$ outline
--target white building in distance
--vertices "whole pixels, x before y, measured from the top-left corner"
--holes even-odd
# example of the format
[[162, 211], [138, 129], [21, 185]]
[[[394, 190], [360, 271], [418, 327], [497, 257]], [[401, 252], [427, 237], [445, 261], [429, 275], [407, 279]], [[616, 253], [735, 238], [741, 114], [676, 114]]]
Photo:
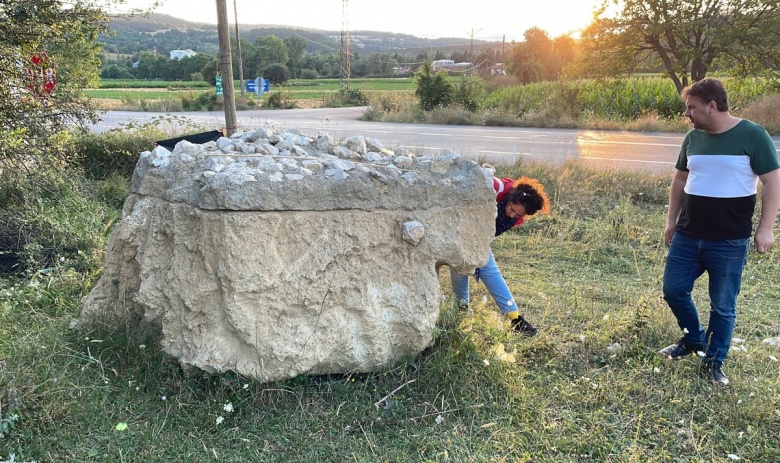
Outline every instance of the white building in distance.
[[439, 60], [432, 61], [432, 71], [436, 72], [440, 70], [455, 71], [460, 71], [460, 72], [468, 70], [473, 67], [472, 63], [464, 62], [456, 63], [452, 60], [446, 59]]
[[197, 55], [197, 52], [194, 51], [190, 49], [185, 49], [187, 50], [174, 50], [170, 51], [170, 59], [181, 59], [187, 57], [192, 57]]

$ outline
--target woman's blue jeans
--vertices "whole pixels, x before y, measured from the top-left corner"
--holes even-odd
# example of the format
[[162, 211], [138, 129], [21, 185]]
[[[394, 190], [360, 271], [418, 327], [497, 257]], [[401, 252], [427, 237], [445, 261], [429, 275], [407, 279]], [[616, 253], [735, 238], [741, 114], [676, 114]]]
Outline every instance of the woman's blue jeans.
[[[680, 329], [688, 332], [683, 336], [688, 342], [707, 345], [705, 355], [716, 363], [721, 363], [726, 359], [730, 345], [736, 320], [736, 300], [741, 288], [742, 273], [746, 262], [749, 245], [749, 238], [733, 240], [711, 240], [691, 238], [675, 231], [668, 251], [663, 278], [663, 290], [664, 298], [677, 319]], [[697, 308], [691, 295], [694, 283], [706, 270], [709, 278], [710, 318], [708, 327], [705, 332], [700, 323]]]
[[[489, 256], [487, 264], [479, 269], [479, 277], [497, 304], [502, 314], [506, 314], [510, 312], [514, 312], [518, 310], [517, 306], [507, 285], [495, 261], [492, 251], [489, 249]], [[464, 275], [455, 273], [450, 266], [450, 279], [453, 291], [461, 304], [469, 304], [469, 275]]]

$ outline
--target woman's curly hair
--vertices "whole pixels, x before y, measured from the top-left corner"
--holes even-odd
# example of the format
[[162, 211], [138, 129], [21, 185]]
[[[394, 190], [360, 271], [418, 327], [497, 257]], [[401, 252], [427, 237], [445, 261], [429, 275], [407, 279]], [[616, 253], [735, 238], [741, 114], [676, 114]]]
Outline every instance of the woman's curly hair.
[[549, 200], [544, 190], [544, 186], [536, 179], [525, 177], [520, 177], [515, 182], [512, 188], [507, 194], [507, 198], [510, 203], [521, 204], [525, 207], [527, 215], [531, 216], [539, 212], [546, 214], [550, 214], [550, 207]]

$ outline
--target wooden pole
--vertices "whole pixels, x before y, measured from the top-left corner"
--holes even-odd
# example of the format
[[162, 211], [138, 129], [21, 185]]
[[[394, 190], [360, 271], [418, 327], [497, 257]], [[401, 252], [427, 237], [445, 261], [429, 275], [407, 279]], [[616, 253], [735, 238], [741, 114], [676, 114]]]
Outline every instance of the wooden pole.
[[240, 93], [242, 98], [244, 98], [244, 81], [243, 68], [241, 48], [239, 30], [239, 26], [237, 13], [236, 0], [233, 1], [234, 5], [235, 26], [236, 34], [237, 50], [239, 70], [240, 88]]
[[227, 17], [227, 13], [226, 0], [216, 0], [218, 21], [218, 35], [220, 55], [219, 63], [223, 81], [223, 98], [225, 115], [226, 131], [227, 136], [233, 135], [237, 128], [237, 121], [234, 90], [229, 30], [229, 25]]

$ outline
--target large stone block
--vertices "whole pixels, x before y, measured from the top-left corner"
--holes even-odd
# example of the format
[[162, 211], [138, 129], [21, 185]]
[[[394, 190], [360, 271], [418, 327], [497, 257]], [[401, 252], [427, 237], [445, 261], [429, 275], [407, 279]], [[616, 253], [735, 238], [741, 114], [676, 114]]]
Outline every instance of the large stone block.
[[[160, 328], [162, 348], [184, 365], [211, 371], [232, 371], [267, 382], [305, 374], [361, 372], [389, 367], [429, 346], [440, 309], [439, 266], [447, 264], [467, 272], [484, 264], [494, 232], [495, 200], [485, 170], [449, 151], [440, 156], [406, 157], [403, 169], [394, 164], [394, 153], [372, 162], [338, 158], [331, 137], [310, 138], [291, 133], [273, 134], [264, 129], [201, 145], [180, 142], [172, 153], [160, 148], [141, 154], [121, 221], [110, 235], [104, 274], [84, 302], [80, 322], [95, 316], [118, 321], [133, 311]], [[271, 157], [267, 145], [279, 146], [284, 140], [286, 149]], [[256, 146], [256, 154], [247, 154], [246, 146]]]

